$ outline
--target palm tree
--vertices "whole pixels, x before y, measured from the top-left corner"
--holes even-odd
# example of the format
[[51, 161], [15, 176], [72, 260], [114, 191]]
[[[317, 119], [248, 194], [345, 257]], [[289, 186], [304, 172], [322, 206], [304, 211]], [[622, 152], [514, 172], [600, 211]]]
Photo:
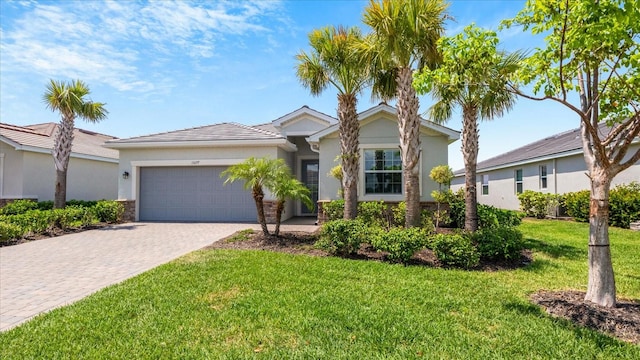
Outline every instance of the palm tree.
[[219, 177], [228, 177], [223, 184], [232, 183], [239, 180], [244, 181], [244, 189], [251, 189], [254, 200], [256, 205], [258, 220], [260, 224], [264, 235], [270, 235], [268, 229], [264, 209], [264, 187], [270, 187], [273, 182], [280, 166], [286, 166], [282, 159], [257, 158], [251, 157], [241, 163], [231, 166], [221, 173]]
[[345, 204], [344, 219], [354, 219], [357, 214], [357, 185], [359, 169], [359, 126], [357, 112], [357, 94], [361, 92], [367, 84], [366, 70], [356, 55], [355, 45], [363, 39], [358, 28], [326, 27], [322, 29], [312, 31], [309, 35], [309, 42], [312, 48], [310, 53], [300, 52], [296, 57], [298, 62], [297, 69], [297, 76], [304, 87], [309, 89], [312, 95], [319, 96], [330, 84], [337, 88], [339, 129], [341, 150], [341, 160], [343, 175], [342, 182]]
[[436, 70], [426, 70], [416, 77], [416, 86], [419, 92], [431, 92], [436, 102], [430, 110], [430, 117], [440, 123], [448, 121], [451, 117], [454, 107], [459, 106], [463, 113], [462, 136], [462, 150], [465, 166], [465, 231], [476, 231], [478, 227], [476, 177], [477, 157], [479, 148], [478, 119], [491, 120], [502, 115], [506, 111], [510, 110], [516, 101], [516, 95], [507, 89], [508, 80], [518, 68], [523, 56], [519, 53], [507, 55], [495, 49], [498, 42], [495, 32], [480, 29], [472, 24], [464, 29], [463, 33], [453, 37], [441, 39], [438, 44], [443, 60]]
[[106, 118], [108, 112], [104, 107], [104, 103], [93, 102], [85, 98], [90, 94], [90, 90], [86, 84], [79, 80], [74, 80], [69, 83], [58, 81], [50, 80], [43, 98], [47, 108], [61, 113], [61, 121], [59, 124], [54, 141], [54, 145], [52, 153], [56, 170], [55, 194], [54, 199], [54, 208], [64, 208], [66, 204], [66, 193], [67, 173], [70, 155], [72, 150], [73, 134], [75, 125], [74, 122], [77, 117], [89, 122], [94, 123]]
[[314, 204], [310, 197], [310, 190], [301, 182], [293, 177], [290, 172], [288, 167], [282, 167], [278, 173], [277, 173], [273, 183], [271, 184], [269, 189], [277, 199], [276, 206], [276, 221], [274, 233], [277, 237], [279, 234], [281, 220], [285, 205], [287, 199], [301, 200], [309, 209], [313, 209]]
[[437, 64], [439, 58], [436, 48], [436, 42], [443, 33], [447, 6], [442, 0], [386, 0], [378, 1], [372, 0], [365, 9], [363, 22], [374, 30], [365, 40], [360, 49], [372, 68], [373, 86], [373, 95], [384, 100], [397, 99], [398, 121], [403, 168], [404, 187], [406, 207], [406, 227], [418, 226], [420, 222], [420, 192], [419, 188], [420, 132], [419, 101], [412, 83], [414, 71]]

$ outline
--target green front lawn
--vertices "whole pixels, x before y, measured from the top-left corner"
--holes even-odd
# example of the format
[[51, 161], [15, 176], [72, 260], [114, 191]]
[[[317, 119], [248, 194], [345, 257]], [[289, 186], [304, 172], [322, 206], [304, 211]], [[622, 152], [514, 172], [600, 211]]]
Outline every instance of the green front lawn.
[[[586, 289], [586, 245], [588, 229], [586, 224], [550, 221], [525, 221], [520, 227], [535, 252], [535, 261], [525, 269], [492, 273], [393, 265], [386, 263], [293, 255], [260, 251], [214, 250], [196, 252], [115, 286], [110, 287], [80, 302], [39, 317], [17, 328], [0, 334], [0, 359], [47, 358], [178, 358], [182, 359], [221, 358], [235, 359], [250, 358], [317, 358], [388, 359], [424, 358], [463, 359], [534, 358], [607, 359], [640, 358], [640, 347], [620, 342], [590, 330], [575, 327], [567, 321], [550, 318], [527, 300], [529, 294], [540, 289]], [[640, 299], [640, 269], [637, 262], [640, 254], [640, 233], [612, 228], [610, 232], [619, 297]]]

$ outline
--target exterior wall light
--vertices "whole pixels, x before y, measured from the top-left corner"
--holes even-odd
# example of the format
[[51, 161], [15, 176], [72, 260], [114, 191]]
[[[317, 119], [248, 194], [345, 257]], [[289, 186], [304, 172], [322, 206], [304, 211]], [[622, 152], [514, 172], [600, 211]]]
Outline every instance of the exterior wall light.
[[129, 174], [126, 170], [122, 175], [123, 179], [126, 179], [124, 180], [128, 179], [129, 175]]

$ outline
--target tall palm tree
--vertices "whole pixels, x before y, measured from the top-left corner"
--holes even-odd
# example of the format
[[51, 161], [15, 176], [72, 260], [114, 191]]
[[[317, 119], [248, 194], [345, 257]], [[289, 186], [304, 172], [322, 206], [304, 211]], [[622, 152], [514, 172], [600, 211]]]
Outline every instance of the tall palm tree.
[[310, 194], [310, 190], [301, 182], [293, 177], [288, 167], [282, 167], [278, 173], [276, 174], [275, 181], [271, 184], [269, 189], [277, 199], [276, 204], [276, 221], [274, 233], [277, 237], [279, 234], [280, 227], [283, 211], [284, 213], [285, 203], [287, 199], [301, 200], [309, 209], [313, 209], [315, 205], [311, 199]]
[[430, 117], [440, 123], [448, 121], [451, 117], [454, 107], [459, 106], [463, 113], [462, 136], [462, 150], [465, 166], [465, 230], [475, 232], [478, 228], [476, 177], [477, 159], [479, 148], [478, 119], [491, 120], [502, 115], [506, 111], [510, 110], [516, 101], [516, 96], [508, 89], [507, 85], [510, 78], [518, 68], [522, 58], [522, 53], [506, 54], [497, 50], [498, 39], [495, 32], [480, 29], [472, 24], [464, 29], [463, 33], [447, 38], [443, 38], [437, 43], [442, 56], [442, 62], [436, 70], [426, 70], [417, 76], [415, 82], [419, 92], [431, 92], [436, 102], [430, 110]]
[[264, 188], [270, 188], [280, 167], [285, 166], [284, 160], [280, 159], [258, 158], [250, 157], [241, 163], [233, 165], [228, 168], [220, 174], [220, 177], [228, 177], [223, 184], [232, 183], [240, 180], [244, 181], [244, 189], [251, 189], [254, 200], [256, 205], [258, 220], [264, 235], [270, 235], [268, 229], [264, 209]]
[[330, 84], [338, 90], [338, 111], [342, 172], [343, 170], [342, 187], [344, 191], [345, 208], [344, 219], [354, 219], [357, 214], [357, 185], [359, 169], [359, 126], [357, 112], [357, 96], [367, 85], [368, 78], [365, 69], [356, 54], [355, 45], [362, 40], [361, 34], [358, 28], [327, 27], [312, 31], [309, 35], [309, 42], [312, 48], [310, 54], [303, 51], [296, 56], [297, 62], [297, 76], [304, 87], [310, 90], [312, 95], [319, 96]]
[[436, 48], [436, 42], [443, 33], [447, 6], [443, 0], [371, 0], [365, 9], [363, 22], [373, 30], [360, 48], [371, 67], [374, 80], [373, 95], [384, 100], [397, 99], [398, 121], [403, 168], [403, 175], [406, 209], [406, 226], [417, 226], [420, 222], [420, 189], [419, 185], [420, 135], [419, 101], [412, 83], [414, 70], [419, 70], [427, 66], [432, 67], [438, 62], [439, 58]]
[[90, 94], [90, 90], [86, 84], [79, 80], [74, 80], [69, 83], [58, 81], [50, 80], [43, 98], [46, 107], [61, 114], [61, 121], [58, 126], [54, 141], [54, 145], [52, 153], [56, 170], [55, 194], [54, 199], [54, 208], [64, 208], [66, 204], [67, 173], [70, 155], [72, 150], [74, 123], [77, 117], [89, 122], [94, 123], [106, 118], [108, 111], [104, 108], [105, 104], [91, 101], [86, 98]]

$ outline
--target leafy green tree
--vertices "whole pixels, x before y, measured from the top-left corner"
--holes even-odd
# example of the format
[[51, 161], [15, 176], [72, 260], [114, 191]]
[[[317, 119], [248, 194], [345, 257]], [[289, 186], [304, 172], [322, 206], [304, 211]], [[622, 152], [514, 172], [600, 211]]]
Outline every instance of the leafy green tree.
[[516, 97], [507, 87], [509, 79], [518, 68], [522, 56], [518, 53], [507, 55], [497, 50], [498, 40], [495, 32], [481, 29], [472, 24], [466, 27], [462, 33], [451, 37], [441, 38], [438, 42], [438, 48], [442, 56], [442, 63], [435, 69], [426, 69], [416, 76], [414, 83], [419, 93], [432, 92], [436, 102], [430, 110], [430, 117], [437, 122], [446, 122], [451, 118], [454, 107], [459, 106], [462, 110], [463, 117], [462, 132], [462, 150], [465, 166], [465, 231], [476, 231], [478, 227], [478, 220], [476, 178], [477, 159], [479, 148], [478, 119], [490, 120], [501, 115], [515, 104]]
[[371, 0], [364, 13], [364, 21], [373, 31], [359, 47], [368, 66], [373, 80], [373, 95], [384, 100], [397, 99], [398, 121], [402, 157], [404, 189], [406, 206], [406, 227], [419, 226], [421, 218], [419, 176], [420, 146], [420, 130], [419, 101], [412, 83], [414, 71], [426, 67], [433, 67], [440, 60], [436, 48], [436, 41], [444, 32], [444, 22], [447, 17], [445, 13], [447, 6], [443, 0]]
[[[437, 191], [433, 191], [431, 195], [436, 201], [436, 211], [434, 215], [436, 221], [435, 225], [438, 229], [441, 220], [445, 218], [446, 212], [441, 210], [441, 203], [446, 201], [446, 193], [454, 176], [452, 169], [447, 165], [439, 165], [431, 169], [429, 177], [437, 183], [439, 187]], [[447, 190], [443, 191], [443, 186], [445, 186]]]
[[56, 172], [54, 203], [54, 208], [64, 208], [66, 204], [67, 174], [69, 161], [74, 137], [75, 119], [79, 118], [92, 123], [98, 122], [106, 118], [108, 113], [103, 103], [95, 102], [87, 99], [90, 93], [88, 86], [80, 80], [74, 80], [68, 83], [61, 81], [50, 80], [43, 98], [46, 107], [61, 114], [61, 119], [54, 140], [53, 155]]
[[343, 196], [345, 200], [344, 219], [354, 219], [357, 214], [357, 185], [359, 170], [359, 125], [357, 111], [357, 96], [367, 85], [367, 74], [355, 51], [355, 44], [361, 41], [361, 35], [358, 28], [326, 27], [322, 29], [312, 31], [309, 35], [309, 42], [312, 48], [310, 53], [300, 52], [296, 57], [298, 63], [297, 68], [297, 76], [304, 87], [309, 89], [312, 95], [319, 96], [330, 84], [337, 89], [339, 129], [341, 152], [341, 161], [343, 174], [342, 181]]
[[256, 205], [258, 220], [264, 235], [270, 235], [268, 229], [264, 209], [264, 189], [271, 187], [281, 167], [286, 166], [282, 159], [257, 158], [251, 157], [241, 163], [232, 165], [220, 174], [221, 177], [226, 177], [225, 184], [243, 180], [245, 189], [251, 189], [253, 198]]
[[640, 0], [529, 0], [522, 11], [514, 18], [504, 21], [505, 26], [521, 26], [532, 34], [545, 36], [546, 47], [536, 49], [526, 60], [523, 69], [519, 73], [519, 83], [532, 85], [532, 94], [513, 87], [514, 92], [529, 99], [555, 101], [575, 112], [580, 122], [582, 145], [591, 186], [589, 223], [590, 229], [588, 259], [589, 268], [587, 290], [585, 300], [607, 307], [614, 307], [616, 303], [616, 288], [611, 256], [608, 230], [610, 186], [615, 176], [640, 160], [640, 149], [630, 153], [631, 144], [640, 136]]
[[286, 166], [279, 166], [275, 175], [274, 181], [268, 185], [269, 189], [277, 199], [276, 206], [276, 221], [274, 233], [277, 237], [279, 234], [282, 216], [285, 208], [285, 203], [287, 199], [298, 200], [302, 201], [307, 208], [313, 209], [315, 205], [310, 196], [310, 190], [301, 182], [293, 177], [288, 167]]

